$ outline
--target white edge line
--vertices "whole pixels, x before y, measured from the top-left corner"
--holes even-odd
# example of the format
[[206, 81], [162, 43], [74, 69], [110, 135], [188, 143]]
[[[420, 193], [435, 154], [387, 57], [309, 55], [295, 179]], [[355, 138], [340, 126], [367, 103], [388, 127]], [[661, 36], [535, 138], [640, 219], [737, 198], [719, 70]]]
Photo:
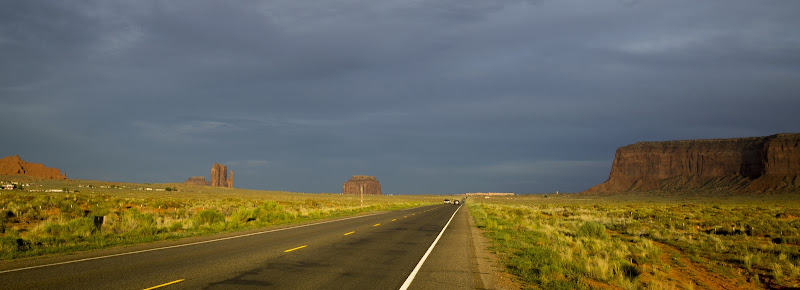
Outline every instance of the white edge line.
[[161, 250], [195, 245], [215, 242], [251, 236], [286, 230], [299, 228], [322, 224], [341, 221], [358, 218], [366, 217], [386, 213], [375, 213], [366, 215], [342, 218], [343, 219], [332, 220], [309, 224], [295, 226], [258, 232], [235, 236], [221, 238], [184, 244], [148, 249], [122, 253], [96, 257], [87, 258], [56, 263], [32, 266], [1, 271], [0, 274], [53, 266], [68, 264], [86, 261], [95, 260], [114, 257], [141, 253]]
[[455, 215], [461, 207], [459, 204], [459, 207], [453, 214], [450, 219], [437, 237], [418, 263], [414, 269], [411, 273], [407, 278], [399, 290], [407, 290], [410, 286], [419, 270], [420, 270], [425, 261], [436, 245]]

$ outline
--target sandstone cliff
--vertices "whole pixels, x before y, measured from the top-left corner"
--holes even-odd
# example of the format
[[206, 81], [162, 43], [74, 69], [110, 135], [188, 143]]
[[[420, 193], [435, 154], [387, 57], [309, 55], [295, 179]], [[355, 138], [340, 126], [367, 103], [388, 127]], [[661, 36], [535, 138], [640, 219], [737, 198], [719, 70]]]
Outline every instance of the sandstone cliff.
[[218, 163], [214, 163], [211, 169], [210, 181], [208, 181], [202, 176], [196, 176], [188, 178], [184, 183], [186, 184], [197, 185], [211, 186], [218, 187], [224, 187], [233, 188], [233, 171], [228, 172], [228, 170], [226, 166]]
[[204, 177], [202, 176], [194, 176], [196, 177], [191, 177], [187, 179], [184, 183], [188, 185], [194, 185], [209, 186], [210, 184], [210, 182], [206, 181]]
[[778, 134], [764, 137], [704, 140], [692, 140], [657, 142], [640, 142], [617, 149], [608, 180], [587, 190], [587, 192], [603, 192], [700, 189], [745, 192], [795, 191], [800, 189], [800, 134]]
[[211, 186], [218, 187], [226, 187], [233, 188], [233, 179], [232, 181], [233, 174], [232, 170], [230, 173], [230, 179], [228, 179], [228, 171], [227, 166], [216, 163], [213, 164], [211, 171]]
[[0, 159], [0, 175], [21, 175], [39, 178], [50, 179], [67, 179], [65, 175], [59, 169], [46, 167], [42, 164], [26, 162], [20, 159], [18, 155], [10, 156]]
[[377, 179], [373, 176], [356, 175], [343, 184], [342, 194], [361, 194], [361, 188], [363, 187], [363, 194], [382, 195], [381, 188], [380, 184]]

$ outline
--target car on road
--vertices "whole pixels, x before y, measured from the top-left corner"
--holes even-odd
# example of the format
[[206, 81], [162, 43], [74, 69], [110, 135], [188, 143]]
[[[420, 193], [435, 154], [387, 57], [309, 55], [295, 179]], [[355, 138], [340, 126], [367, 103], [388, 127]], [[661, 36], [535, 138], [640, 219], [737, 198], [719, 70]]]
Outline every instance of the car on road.
[[444, 204], [449, 204], [452, 202], [448, 199], [445, 199], [444, 202]]
[[460, 204], [460, 201], [456, 199], [457, 200], [453, 200], [453, 204], [458, 205]]

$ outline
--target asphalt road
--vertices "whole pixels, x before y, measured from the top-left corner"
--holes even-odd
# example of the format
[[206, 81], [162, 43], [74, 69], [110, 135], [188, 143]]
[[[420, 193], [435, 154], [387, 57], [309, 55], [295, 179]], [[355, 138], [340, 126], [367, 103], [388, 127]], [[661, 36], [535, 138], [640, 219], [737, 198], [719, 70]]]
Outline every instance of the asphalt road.
[[[157, 289], [254, 289], [271, 288], [294, 289], [399, 289], [407, 279], [436, 238], [442, 233], [441, 237], [411, 283], [411, 289], [468, 289], [481, 288], [470, 260], [472, 256], [469, 246], [466, 208], [453, 205], [438, 205], [411, 209], [268, 230], [144, 245], [49, 258], [0, 263], [0, 289], [144, 289], [161, 286]], [[452, 217], [452, 221], [445, 232], [441, 231]]]

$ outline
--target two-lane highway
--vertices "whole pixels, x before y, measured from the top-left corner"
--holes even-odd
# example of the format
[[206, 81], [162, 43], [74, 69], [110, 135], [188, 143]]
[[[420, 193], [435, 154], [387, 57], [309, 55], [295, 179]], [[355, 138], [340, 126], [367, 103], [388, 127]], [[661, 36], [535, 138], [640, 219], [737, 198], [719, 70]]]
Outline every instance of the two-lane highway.
[[[159, 289], [195, 289], [200, 288], [223, 289], [261, 288], [324, 289], [399, 289], [459, 207], [452, 205], [437, 205], [364, 216], [360, 216], [225, 237], [103, 256], [95, 256], [80, 260], [52, 262], [48, 259], [0, 264], [0, 289], [145, 289], [155, 287]], [[462, 255], [467, 256], [470, 249], [464, 247]]]

